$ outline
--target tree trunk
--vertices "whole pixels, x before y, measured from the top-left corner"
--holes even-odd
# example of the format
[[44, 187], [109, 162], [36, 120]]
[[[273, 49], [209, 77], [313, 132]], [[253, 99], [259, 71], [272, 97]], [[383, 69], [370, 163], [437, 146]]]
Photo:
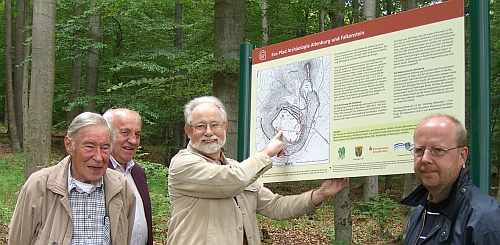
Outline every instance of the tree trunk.
[[29, 46], [24, 44], [29, 36], [29, 32], [26, 27], [29, 25], [29, 15], [30, 1], [22, 0], [16, 0], [16, 13], [15, 40], [14, 79], [13, 84], [14, 108], [18, 138], [21, 147], [24, 147], [24, 123], [26, 116], [27, 100], [28, 78], [28, 66]]
[[[406, 233], [410, 219], [411, 214], [415, 208], [408, 206], [404, 205], [402, 206], [403, 220], [403, 226], [399, 235], [396, 239], [398, 240], [396, 241], [402, 242]], [[405, 174], [405, 186], [403, 192], [403, 198], [409, 195], [417, 186], [418, 182], [415, 177], [415, 174]]]
[[[335, 240], [335, 244], [351, 244], [352, 238], [352, 222], [350, 204], [349, 194], [350, 190], [350, 185], [346, 185], [348, 186], [343, 190], [334, 196], [334, 224]], [[332, 7], [328, 14], [330, 18], [330, 29], [341, 27], [344, 25], [344, 8], [345, 0], [336, 0], [332, 3]]]
[[[179, 25], [182, 24], [183, 9], [183, 5], [180, 0], [176, 0], [175, 2], [174, 19], [175, 23]], [[182, 43], [183, 37], [183, 29], [181, 28], [175, 28], [175, 33], [174, 46], [178, 49], [182, 49], [183, 41]]]
[[378, 16], [376, 16], [377, 10], [377, 0], [364, 0], [363, 5], [363, 14], [366, 20], [369, 20], [374, 19]]
[[5, 71], [5, 90], [7, 106], [8, 124], [8, 129], [9, 137], [11, 141], [11, 147], [13, 152], [20, 152], [21, 150], [16, 121], [16, 115], [14, 107], [13, 87], [12, 84], [13, 83], [12, 76], [12, 56], [11, 58], [12, 42], [11, 38], [12, 36], [12, 29], [11, 12], [12, 4], [11, 0], [6, 0], [4, 9], [5, 13], [5, 45], [4, 49]]
[[26, 152], [25, 175], [26, 180], [37, 169], [37, 163], [46, 166], [50, 165], [52, 116], [53, 97], [54, 93], [55, 65], [55, 24], [56, 4], [55, 0], [34, 0], [33, 18], [32, 61], [31, 84], [29, 100], [29, 111], [27, 120], [26, 135]]
[[363, 202], [367, 202], [371, 200], [374, 197], [378, 195], [378, 176], [367, 176], [362, 179], [364, 179], [363, 186], [363, 199], [362, 197]]
[[[99, 49], [92, 47], [89, 51], [86, 74], [85, 91], [85, 96], [96, 96], [98, 93], [99, 64]], [[90, 37], [92, 41], [92, 44], [96, 44], [100, 42], [101, 34], [101, 19], [100, 14], [97, 9], [95, 5], [97, 1], [91, 1], [90, 8], [92, 14], [90, 17]], [[96, 104], [95, 100], [91, 100], [85, 107], [84, 105], [84, 111], [94, 111]]]
[[262, 5], [262, 36], [263, 40], [262, 45], [265, 46], [269, 45], [269, 25], [267, 16], [268, 4], [268, 0], [263, 0]]
[[497, 188], [497, 192], [496, 199], [500, 201], [500, 168], [497, 173], [497, 180], [498, 178], [497, 183], [498, 181]]
[[[378, 195], [378, 176], [366, 176], [368, 177], [364, 177], [363, 192], [363, 202], [367, 202], [372, 198]], [[365, 16], [366, 20], [370, 20], [376, 18], [377, 7], [377, 1], [375, 0], [364, 0], [363, 5], [363, 15]]]
[[402, 10], [404, 11], [416, 8], [417, 6], [417, 1], [415, 0], [402, 0], [401, 3]]
[[[403, 217], [402, 229], [398, 237], [399, 241], [403, 241], [408, 228], [408, 223], [412, 212], [415, 209], [408, 206], [403, 206]], [[405, 184], [404, 189], [403, 198], [405, 197], [413, 191], [417, 185], [418, 181], [416, 179], [415, 174], [405, 174]], [[404, 11], [409, 10], [415, 8], [416, 8], [417, 4], [416, 5], [416, 0], [403, 0], [401, 3], [403, 12]]]
[[[77, 97], [79, 96], [80, 92], [81, 81], [82, 71], [82, 57], [83, 51], [78, 47], [75, 53], [75, 57], [72, 61], [71, 64], [70, 85], [70, 89], [69, 93], [70, 93], [68, 102], [70, 103], [74, 102]], [[79, 107], [75, 105], [67, 114], [67, 121], [70, 122], [79, 114]], [[83, 8], [79, 7], [75, 7], [74, 12], [75, 10], [75, 16], [81, 16], [83, 13]], [[81, 31], [77, 31], [73, 34], [77, 40], [81, 39], [83, 37], [83, 33]]]
[[386, 193], [390, 193], [390, 192], [392, 188], [392, 175], [386, 175], [385, 177], [385, 181], [384, 188]]
[[[246, 1], [242, 0], [216, 0], [214, 11], [214, 56], [218, 59], [232, 59], [239, 60], [239, 45], [245, 42], [245, 21]], [[224, 104], [226, 108], [228, 116], [229, 127], [227, 131], [226, 142], [224, 149], [225, 154], [231, 158], [236, 159], [237, 155], [238, 121], [238, 106], [239, 84], [238, 69], [218, 72], [214, 73], [213, 91], [213, 95], [219, 98]]]
[[334, 0], [332, 4], [333, 6], [331, 10], [329, 11], [330, 23], [330, 29], [341, 27], [344, 25], [344, 10], [345, 0]]
[[334, 220], [335, 240], [335, 244], [351, 244], [352, 236], [352, 221], [350, 213], [350, 201], [349, 196], [350, 188], [349, 184], [345, 189], [338, 193], [334, 197]]
[[[25, 62], [23, 66], [22, 89], [22, 117], [23, 123], [22, 127], [23, 131], [22, 135], [19, 135], [21, 142], [21, 146], [24, 150], [26, 139], [27, 126], [28, 116], [28, 96], [30, 72], [30, 63], [29, 58], [30, 56], [31, 46], [27, 44], [23, 45], [24, 49], [24, 60]], [[31, 26], [30, 22], [31, 18], [30, 11], [30, 1], [24, 0], [24, 16], [25, 14], [24, 23], [25, 28], [24, 35], [25, 42], [30, 36], [30, 31], [25, 27]]]
[[352, 0], [352, 13], [351, 24], [358, 23], [360, 21], [359, 12], [359, 0]]
[[324, 0], [320, 0], [319, 3], [319, 7], [320, 7], [318, 11], [318, 18], [319, 32], [321, 32], [325, 31], [325, 25], [324, 27], [325, 22], [324, 15], [325, 17], [324, 4]]
[[[167, 139], [169, 143], [166, 144], [167, 150], [166, 148], [165, 166], [169, 167], [170, 160], [180, 149], [184, 148], [187, 144], [186, 136], [183, 129], [184, 125], [183, 120], [178, 122], [174, 122], [174, 125], [171, 127], [167, 127], [166, 130]], [[174, 20], [176, 24], [181, 25], [183, 17], [183, 5], [180, 0], [176, 0], [175, 5]], [[177, 28], [173, 31], [175, 31], [174, 47], [178, 49], [183, 49], [183, 28]], [[181, 83], [183, 82], [176, 79], [173, 83]], [[181, 74], [184, 71], [177, 71], [176, 76]]]

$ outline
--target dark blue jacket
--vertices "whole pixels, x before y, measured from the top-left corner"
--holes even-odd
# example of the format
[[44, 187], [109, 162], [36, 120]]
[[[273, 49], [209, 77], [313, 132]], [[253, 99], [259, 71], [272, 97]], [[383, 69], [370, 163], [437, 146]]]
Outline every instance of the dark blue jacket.
[[[474, 185], [468, 176], [465, 169], [462, 169], [459, 177], [453, 185], [448, 198], [444, 200], [444, 204], [440, 209], [441, 214], [436, 220], [428, 234], [426, 239], [422, 244], [428, 245], [432, 244], [469, 245], [495, 245], [500, 244], [500, 204], [497, 200], [486, 194]], [[404, 244], [406, 245], [415, 244], [419, 236], [423, 226], [424, 208], [428, 193], [426, 188], [421, 185], [400, 202], [403, 204], [413, 206], [418, 206], [411, 216]]]
[[[139, 164], [135, 163], [131, 170], [131, 174], [142, 200], [144, 208], [148, 229], [148, 240], [147, 245], [153, 245], [152, 220], [152, 213], [151, 202], [149, 192], [147, 185], [146, 175], [145, 172]], [[108, 168], [114, 169], [113, 165], [111, 161], [109, 161]]]

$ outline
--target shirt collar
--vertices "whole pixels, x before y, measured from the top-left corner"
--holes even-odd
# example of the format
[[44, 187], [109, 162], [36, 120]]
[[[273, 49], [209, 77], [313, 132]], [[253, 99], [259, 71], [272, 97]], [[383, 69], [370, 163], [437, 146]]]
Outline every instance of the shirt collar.
[[[72, 189], [77, 188], [77, 186], [74, 180], [74, 179], [71, 174], [71, 165], [72, 163], [70, 159], [68, 166], [68, 184], [67, 182], [68, 193], [70, 193]], [[95, 185], [95, 188], [99, 188], [99, 187], [103, 186], [103, 177], [101, 177], [97, 182]]]
[[131, 172], [132, 167], [136, 164], [135, 163], [133, 160], [131, 160], [125, 164], [126, 168], [127, 169], [123, 169], [123, 167], [112, 157], [114, 156], [110, 156], [110, 160], [112, 164], [114, 169], [116, 170], [118, 169], [122, 171], [123, 172]]

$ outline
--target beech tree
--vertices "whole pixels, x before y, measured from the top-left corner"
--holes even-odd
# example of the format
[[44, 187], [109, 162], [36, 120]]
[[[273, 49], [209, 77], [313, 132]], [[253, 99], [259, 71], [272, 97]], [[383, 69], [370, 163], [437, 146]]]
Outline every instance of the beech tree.
[[[68, 103], [74, 102], [76, 98], [80, 95], [80, 91], [82, 74], [82, 68], [83, 62], [82, 58], [83, 54], [83, 50], [78, 45], [74, 45], [75, 47], [75, 56], [71, 60], [71, 66], [70, 75], [69, 96]], [[72, 121], [79, 113], [79, 106], [73, 106], [68, 112], [66, 118], [68, 122]], [[75, 6], [74, 11], [75, 17], [78, 18], [83, 15], [83, 6]], [[78, 28], [74, 33], [75, 40], [81, 40], [83, 36], [83, 32]]]
[[11, 8], [12, 4], [11, 0], [5, 0], [5, 45], [4, 49], [5, 67], [5, 85], [7, 110], [8, 120], [7, 118], [8, 126], [8, 131], [12, 149], [15, 152], [19, 152], [21, 149], [18, 134], [16, 122], [15, 112], [14, 105], [14, 101], [12, 81], [12, 65], [11, 52], [12, 48], [11, 39], [12, 32], [11, 29], [12, 25], [11, 18]]
[[226, 143], [224, 149], [225, 154], [229, 157], [235, 159], [237, 155], [238, 119], [238, 108], [239, 80], [237, 63], [239, 59], [239, 48], [241, 44], [245, 42], [245, 32], [246, 18], [245, 14], [246, 6], [246, 0], [216, 0], [214, 11], [214, 57], [221, 62], [228, 62], [233, 64], [225, 67], [227, 68], [215, 72], [213, 84], [213, 95], [219, 98], [225, 105], [228, 116], [229, 127], [227, 131]]
[[26, 152], [25, 175], [26, 180], [37, 169], [37, 165], [49, 166], [50, 162], [51, 146], [52, 118], [52, 110], [54, 90], [55, 71], [55, 24], [56, 4], [56, 0], [34, 0], [33, 15], [33, 34], [32, 57], [31, 83], [29, 99], [28, 114], [26, 132]]
[[[92, 13], [90, 17], [90, 30], [89, 34], [92, 41], [93, 46], [89, 49], [87, 61], [86, 77], [85, 84], [85, 95], [92, 97], [98, 94], [99, 65], [100, 51], [95, 45], [99, 44], [101, 39], [101, 18], [99, 8], [97, 5], [97, 1], [92, 0], [90, 3], [90, 10]], [[84, 105], [84, 111], [95, 111], [95, 107], [96, 103], [95, 99], [91, 99], [85, 107]]]
[[30, 47], [28, 43], [29, 32], [30, 8], [30, 1], [26, 0], [16, 0], [15, 23], [15, 47], [14, 70], [13, 90], [14, 94], [14, 109], [18, 138], [21, 147], [24, 147], [25, 135], [25, 123], [27, 114], [28, 98], [29, 59], [28, 61]]

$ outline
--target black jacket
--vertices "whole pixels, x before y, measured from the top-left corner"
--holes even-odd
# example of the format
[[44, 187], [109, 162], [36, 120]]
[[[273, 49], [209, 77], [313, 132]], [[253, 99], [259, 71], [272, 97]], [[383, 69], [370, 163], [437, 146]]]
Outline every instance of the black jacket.
[[[486, 194], [474, 185], [470, 179], [466, 174], [466, 170], [462, 169], [459, 177], [453, 185], [448, 198], [444, 200], [444, 204], [440, 209], [441, 215], [437, 218], [426, 239], [422, 244], [428, 245], [432, 244], [469, 245], [476, 245], [480, 244], [487, 245], [496, 245], [500, 244], [500, 204], [497, 200]], [[418, 206], [412, 214], [404, 243], [406, 245], [415, 244], [420, 234], [423, 224], [424, 205], [428, 196], [428, 192], [426, 188], [420, 185], [409, 195], [402, 200], [400, 203], [411, 206]]]

